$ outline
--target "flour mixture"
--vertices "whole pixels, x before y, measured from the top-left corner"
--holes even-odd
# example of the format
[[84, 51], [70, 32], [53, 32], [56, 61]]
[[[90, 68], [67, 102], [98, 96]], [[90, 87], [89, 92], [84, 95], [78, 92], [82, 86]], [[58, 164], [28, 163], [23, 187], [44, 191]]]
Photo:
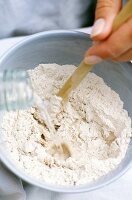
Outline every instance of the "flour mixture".
[[49, 183], [63, 185], [75, 185], [84, 184], [95, 180], [116, 168], [124, 157], [131, 137], [131, 121], [127, 113], [123, 108], [123, 103], [120, 99], [119, 95], [104, 83], [103, 79], [93, 73], [89, 73], [76, 90], [71, 93], [68, 104], [64, 105], [61, 101], [61, 99], [55, 96], [64, 83], [77, 67], [70, 65], [60, 66], [56, 64], [41, 64], [33, 70], [29, 70], [29, 75], [30, 75], [33, 87], [36, 92], [46, 104], [53, 124], [55, 128], [55, 132], [50, 132], [36, 107], [26, 110], [6, 113], [2, 125], [2, 130], [10, 156], [15, 162], [17, 166], [26, 172], [26, 173], [35, 178]]

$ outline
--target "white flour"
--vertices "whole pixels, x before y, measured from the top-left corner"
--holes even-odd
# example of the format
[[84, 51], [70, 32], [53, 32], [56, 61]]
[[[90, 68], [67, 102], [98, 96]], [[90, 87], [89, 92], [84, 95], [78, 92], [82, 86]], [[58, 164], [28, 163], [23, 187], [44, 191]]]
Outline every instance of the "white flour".
[[123, 103], [120, 99], [119, 95], [106, 85], [102, 79], [93, 73], [89, 73], [85, 79], [71, 95], [67, 105], [63, 106], [60, 99], [55, 96], [66, 80], [75, 69], [75, 66], [71, 65], [60, 66], [56, 64], [41, 64], [33, 70], [29, 71], [33, 87], [36, 92], [46, 103], [53, 123], [56, 129], [56, 133], [50, 133], [40, 115], [37, 108], [32, 108], [27, 110], [7, 113], [5, 115], [2, 126], [2, 131], [5, 138], [7, 147], [10, 155], [18, 167], [22, 168], [26, 173], [40, 180], [55, 184], [66, 185], [78, 185], [93, 181], [106, 174], [117, 167], [125, 155], [130, 140], [131, 132], [131, 121], [127, 113], [123, 108]]

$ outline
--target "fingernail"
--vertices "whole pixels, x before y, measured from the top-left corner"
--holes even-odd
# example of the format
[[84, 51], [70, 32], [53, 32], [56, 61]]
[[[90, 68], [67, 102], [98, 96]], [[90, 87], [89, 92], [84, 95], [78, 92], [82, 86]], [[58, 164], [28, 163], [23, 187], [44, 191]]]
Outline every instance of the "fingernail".
[[94, 37], [98, 35], [103, 31], [105, 24], [105, 20], [103, 18], [99, 18], [101, 19], [96, 20], [92, 29], [91, 36], [92, 37]]
[[87, 64], [96, 64], [102, 61], [102, 58], [101, 58], [97, 56], [91, 55], [92, 56], [88, 56], [84, 58], [84, 62]]

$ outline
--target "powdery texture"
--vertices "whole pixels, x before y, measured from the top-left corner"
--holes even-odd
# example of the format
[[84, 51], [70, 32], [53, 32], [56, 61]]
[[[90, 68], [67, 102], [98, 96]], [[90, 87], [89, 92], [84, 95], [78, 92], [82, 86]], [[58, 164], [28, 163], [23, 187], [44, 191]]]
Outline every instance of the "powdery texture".
[[130, 140], [131, 132], [131, 121], [127, 113], [123, 108], [123, 103], [120, 99], [119, 95], [104, 83], [103, 79], [93, 73], [89, 73], [76, 90], [71, 93], [69, 101], [64, 107], [62, 104], [60, 98], [55, 96], [68, 77], [72, 74], [76, 67], [72, 65], [68, 65], [60, 66], [56, 64], [41, 64], [33, 70], [29, 70], [29, 75], [30, 75], [33, 87], [36, 92], [47, 105], [51, 118], [56, 130], [56, 133], [50, 133], [39, 113], [38, 108], [32, 108], [27, 110], [7, 113], [5, 115], [2, 126], [2, 131], [5, 138], [7, 147], [12, 158], [18, 167], [22, 168], [26, 173], [35, 178], [49, 183], [63, 185], [77, 185], [87, 183], [97, 179], [106, 174], [117, 167], [125, 155]]

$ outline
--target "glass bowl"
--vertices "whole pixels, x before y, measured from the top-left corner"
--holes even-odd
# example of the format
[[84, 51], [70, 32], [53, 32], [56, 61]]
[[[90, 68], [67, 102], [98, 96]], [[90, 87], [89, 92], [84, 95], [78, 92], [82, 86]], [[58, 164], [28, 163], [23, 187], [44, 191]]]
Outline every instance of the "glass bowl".
[[[23, 68], [27, 69], [36, 67], [38, 64], [43, 63], [71, 64], [78, 65], [83, 58], [85, 52], [91, 45], [91, 40], [88, 34], [80, 33], [82, 32], [66, 31], [48, 31], [50, 32], [45, 32], [26, 37], [27, 38], [20, 42], [5, 53], [0, 59], [0, 70], [10, 68]], [[85, 192], [98, 189], [112, 182], [117, 179], [126, 172], [128, 168], [132, 166], [132, 154], [131, 156], [132, 148], [132, 142], [130, 142], [127, 152], [125, 157], [117, 168], [111, 172], [97, 180], [89, 184], [82, 185], [78, 186], [72, 186], [68, 187], [64, 186], [52, 185], [46, 183], [35, 179], [30, 177], [21, 170], [17, 168], [13, 162], [10, 159], [6, 153], [5, 147], [2, 143], [2, 136], [0, 133], [0, 157], [5, 166], [15, 174], [27, 182], [36, 186], [53, 191], [69, 193]], [[132, 68], [131, 63], [117, 63], [105, 61], [101, 63], [96, 65], [93, 70], [96, 74], [103, 78], [108, 85], [119, 94], [121, 98], [124, 102], [124, 107], [128, 112], [130, 117], [132, 118]], [[1, 110], [0, 115], [0, 124], [2, 121], [3, 113]]]

